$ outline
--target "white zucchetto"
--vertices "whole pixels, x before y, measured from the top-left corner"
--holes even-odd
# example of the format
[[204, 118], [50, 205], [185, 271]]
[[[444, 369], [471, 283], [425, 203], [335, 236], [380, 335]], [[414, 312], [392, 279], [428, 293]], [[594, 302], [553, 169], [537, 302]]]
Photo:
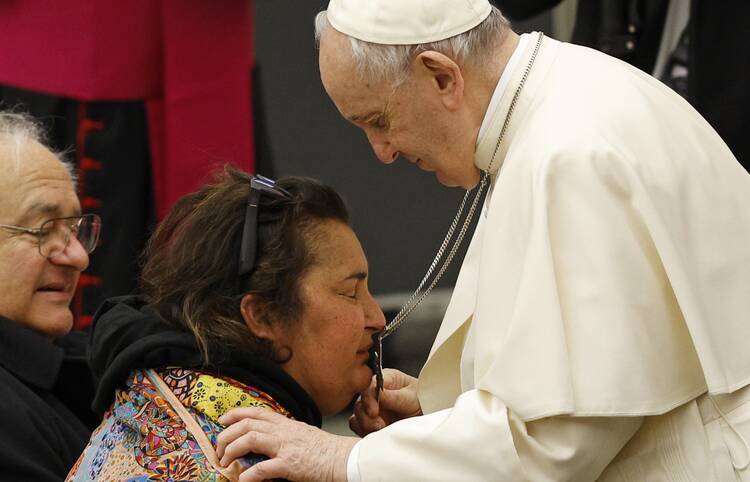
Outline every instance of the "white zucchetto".
[[487, 0], [330, 0], [327, 11], [327, 17], [330, 25], [340, 32], [360, 40], [379, 44], [398, 45], [413, 45], [443, 40], [465, 32], [475, 27], [488, 17], [493, 8]]

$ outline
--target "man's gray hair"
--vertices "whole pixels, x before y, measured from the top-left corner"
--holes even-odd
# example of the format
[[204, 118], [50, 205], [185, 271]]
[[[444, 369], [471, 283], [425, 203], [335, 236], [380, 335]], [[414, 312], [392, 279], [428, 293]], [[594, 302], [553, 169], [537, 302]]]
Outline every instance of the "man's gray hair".
[[74, 183], [76, 182], [76, 174], [74, 166], [65, 160], [65, 153], [52, 151], [48, 145], [44, 130], [40, 123], [28, 114], [9, 111], [0, 111], [0, 156], [8, 155], [16, 173], [20, 168], [23, 158], [24, 151], [29, 144], [36, 143], [50, 150], [65, 166], [68, 170]]
[[[434, 51], [444, 54], [460, 65], [466, 64], [481, 65], [487, 62], [495, 54], [494, 46], [510, 28], [510, 23], [494, 5], [489, 16], [477, 26], [467, 32], [439, 41], [429, 43], [412, 45], [385, 45], [360, 40], [347, 35], [350, 42], [352, 56], [361, 79], [376, 81], [389, 81], [394, 88], [404, 82], [408, 76], [411, 62], [422, 51]], [[323, 33], [330, 26], [326, 11], [322, 11], [315, 17], [315, 37], [317, 46]]]

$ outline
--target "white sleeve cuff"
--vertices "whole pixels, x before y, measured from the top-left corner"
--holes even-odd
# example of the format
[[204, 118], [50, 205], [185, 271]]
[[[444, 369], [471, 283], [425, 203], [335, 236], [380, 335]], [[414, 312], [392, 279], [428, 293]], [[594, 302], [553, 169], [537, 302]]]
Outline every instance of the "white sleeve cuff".
[[361, 476], [358, 463], [359, 459], [359, 452], [361, 441], [358, 441], [353, 447], [349, 454], [347, 461], [347, 482], [361, 482]]

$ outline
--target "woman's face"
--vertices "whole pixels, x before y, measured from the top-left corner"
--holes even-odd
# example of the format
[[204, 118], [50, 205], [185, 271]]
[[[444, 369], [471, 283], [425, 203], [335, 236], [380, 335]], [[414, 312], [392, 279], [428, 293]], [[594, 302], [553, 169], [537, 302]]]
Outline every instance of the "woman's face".
[[382, 329], [385, 322], [382, 311], [369, 292], [367, 282], [367, 261], [359, 241], [350, 227], [338, 221], [329, 220], [319, 224], [312, 249], [316, 261], [300, 281], [302, 308], [299, 320], [292, 324], [293, 329], [279, 334], [275, 341], [277, 347], [286, 346], [292, 349], [292, 358], [282, 366], [312, 397], [324, 415], [334, 414], [345, 408], [355, 395], [367, 387], [373, 374], [368, 365], [368, 350], [372, 344], [372, 334]]

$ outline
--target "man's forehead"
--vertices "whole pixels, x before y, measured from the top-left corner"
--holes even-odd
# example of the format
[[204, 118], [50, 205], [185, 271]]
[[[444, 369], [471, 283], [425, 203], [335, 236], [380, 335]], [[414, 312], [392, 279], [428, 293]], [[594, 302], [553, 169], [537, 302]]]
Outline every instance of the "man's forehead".
[[70, 180], [44, 180], [46, 181], [32, 183], [21, 186], [15, 191], [14, 198], [9, 205], [14, 207], [13, 212], [9, 214], [21, 224], [50, 218], [74, 216], [81, 214], [80, 204]]
[[0, 197], [2, 204], [0, 211], [4, 218], [10, 217], [25, 220], [46, 216], [51, 217], [77, 215], [81, 210], [68, 169], [56, 156], [42, 146], [29, 146], [21, 152], [21, 157], [18, 163], [3, 152], [0, 156], [0, 162], [6, 175], [0, 181]]
[[388, 98], [388, 90], [372, 83], [363, 81], [354, 70], [338, 69], [339, 71], [330, 75], [322, 75], [324, 88], [331, 99], [336, 105], [342, 116], [352, 121], [366, 120], [374, 115], [382, 113]]
[[324, 34], [321, 39], [319, 54], [319, 66], [322, 80], [324, 84], [339, 87], [353, 86], [355, 84], [361, 82], [357, 75], [355, 62], [352, 57], [349, 45], [340, 38], [336, 38], [334, 34], [330, 34], [329, 31], [336, 32], [330, 28]]

